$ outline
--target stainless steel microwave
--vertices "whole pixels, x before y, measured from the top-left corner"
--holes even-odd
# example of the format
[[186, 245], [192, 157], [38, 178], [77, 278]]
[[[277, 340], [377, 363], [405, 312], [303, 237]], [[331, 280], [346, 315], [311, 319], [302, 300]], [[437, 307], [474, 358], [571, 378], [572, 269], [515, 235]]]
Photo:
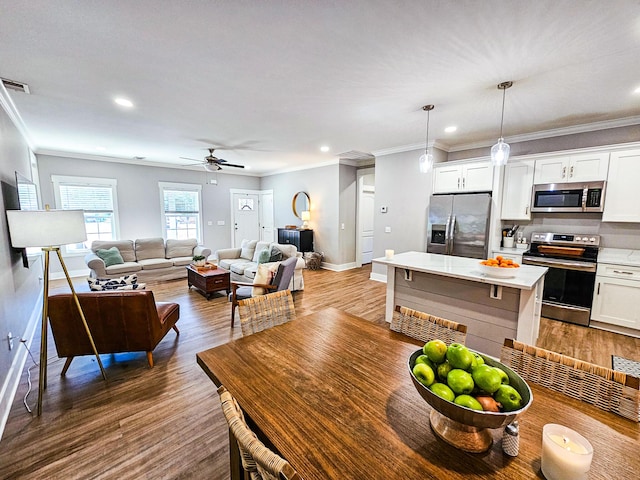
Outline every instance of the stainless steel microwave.
[[606, 182], [602, 181], [597, 182], [549, 184], [534, 185], [532, 196], [532, 212], [603, 212]]

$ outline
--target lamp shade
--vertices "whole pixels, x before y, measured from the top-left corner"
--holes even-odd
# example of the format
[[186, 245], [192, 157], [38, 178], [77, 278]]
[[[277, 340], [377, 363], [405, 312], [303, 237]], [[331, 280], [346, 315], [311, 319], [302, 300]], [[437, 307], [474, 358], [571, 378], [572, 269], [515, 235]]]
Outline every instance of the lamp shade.
[[310, 212], [305, 210], [301, 212], [301, 219], [304, 221], [309, 221], [310, 219]]
[[8, 223], [12, 246], [16, 248], [58, 246], [84, 242], [87, 238], [84, 220], [84, 214], [82, 210], [34, 210], [30, 211], [16, 210], [7, 210]]

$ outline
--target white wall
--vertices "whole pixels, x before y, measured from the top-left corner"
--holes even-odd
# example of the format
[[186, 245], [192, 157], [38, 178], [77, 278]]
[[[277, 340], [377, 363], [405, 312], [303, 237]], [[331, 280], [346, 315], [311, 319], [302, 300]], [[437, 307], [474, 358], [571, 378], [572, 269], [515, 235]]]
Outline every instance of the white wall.
[[[151, 237], [162, 237], [161, 210], [158, 182], [196, 183], [202, 185], [203, 223], [203, 244], [213, 251], [231, 246], [230, 197], [229, 188], [251, 189], [260, 190], [260, 178], [243, 175], [216, 174], [185, 169], [165, 168], [59, 157], [38, 154], [38, 160], [43, 204], [55, 205], [51, 175], [69, 175], [87, 177], [115, 178], [117, 183], [118, 207], [121, 239], [131, 239]], [[72, 272], [86, 270], [83, 256], [64, 256], [68, 269]], [[52, 262], [52, 272], [61, 272], [58, 260]], [[214, 186], [205, 182], [212, 178], [217, 178], [218, 184]], [[217, 226], [217, 220], [224, 220], [225, 226]]]
[[339, 170], [339, 264], [344, 265], [353, 265], [356, 260], [356, 246], [357, 224], [356, 213], [357, 191], [357, 181], [356, 168], [348, 165], [340, 165]]
[[[29, 269], [23, 266], [21, 254], [11, 246], [5, 214], [0, 222], [0, 409], [0, 436], [3, 429], [26, 356], [26, 348], [19, 340], [28, 336], [29, 331], [37, 322], [41, 308], [39, 300], [41, 288], [42, 265], [39, 257], [32, 261]], [[31, 179], [30, 154], [28, 146], [3, 109], [0, 107], [0, 178], [2, 189], [1, 203], [3, 212], [9, 209], [18, 209], [15, 171]], [[9, 350], [7, 336], [10, 331], [15, 338], [13, 350]]]

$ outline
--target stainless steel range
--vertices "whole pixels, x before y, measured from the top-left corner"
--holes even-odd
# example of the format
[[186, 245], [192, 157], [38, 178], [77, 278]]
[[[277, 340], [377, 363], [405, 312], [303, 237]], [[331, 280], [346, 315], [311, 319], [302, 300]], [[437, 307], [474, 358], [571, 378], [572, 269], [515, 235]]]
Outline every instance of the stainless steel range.
[[600, 239], [597, 235], [548, 233], [533, 233], [531, 237], [530, 249], [523, 254], [523, 264], [543, 266], [550, 268], [545, 278], [541, 315], [545, 317], [582, 325], [589, 325], [591, 308], [593, 297]]

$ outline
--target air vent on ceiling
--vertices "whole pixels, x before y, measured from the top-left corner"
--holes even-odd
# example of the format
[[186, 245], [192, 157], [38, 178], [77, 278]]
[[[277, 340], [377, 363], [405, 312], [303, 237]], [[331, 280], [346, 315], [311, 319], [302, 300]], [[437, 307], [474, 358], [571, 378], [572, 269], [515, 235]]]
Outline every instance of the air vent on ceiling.
[[28, 94], [30, 94], [30, 90], [28, 85], [23, 83], [3, 78], [1, 78], [2, 83], [6, 89], [10, 89], [16, 91]]

